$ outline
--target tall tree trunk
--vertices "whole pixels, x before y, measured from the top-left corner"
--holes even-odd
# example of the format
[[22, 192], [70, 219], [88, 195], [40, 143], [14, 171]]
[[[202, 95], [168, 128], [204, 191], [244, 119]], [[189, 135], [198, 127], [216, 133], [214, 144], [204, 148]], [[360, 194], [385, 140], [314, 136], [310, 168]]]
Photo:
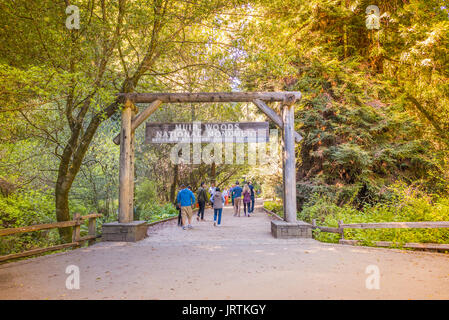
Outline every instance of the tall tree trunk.
[[211, 166], [211, 182], [215, 183], [216, 181], [216, 165], [214, 161]]
[[173, 181], [170, 192], [170, 203], [174, 203], [175, 201], [176, 189], [178, 182], [179, 169], [178, 164], [175, 164], [174, 167], [174, 176]]
[[[69, 192], [70, 188], [65, 181], [65, 176], [58, 176], [58, 178], [55, 189], [55, 197], [56, 213], [56, 217], [58, 222], [70, 220], [69, 207]], [[71, 242], [72, 230], [71, 226], [66, 228], [59, 228], [58, 230], [61, 238], [66, 242]]]
[[[96, 131], [101, 123], [112, 116], [116, 112], [121, 101], [117, 100], [104, 109], [104, 112], [98, 114], [92, 118], [83, 135], [79, 138], [81, 130], [81, 124], [77, 123], [73, 129], [72, 134], [65, 148], [59, 165], [58, 174], [55, 190], [55, 197], [56, 217], [58, 222], [70, 220], [69, 203], [69, 193], [74, 180], [80, 169], [83, 160]], [[71, 228], [59, 228], [59, 233], [62, 239], [67, 242], [71, 242]]]

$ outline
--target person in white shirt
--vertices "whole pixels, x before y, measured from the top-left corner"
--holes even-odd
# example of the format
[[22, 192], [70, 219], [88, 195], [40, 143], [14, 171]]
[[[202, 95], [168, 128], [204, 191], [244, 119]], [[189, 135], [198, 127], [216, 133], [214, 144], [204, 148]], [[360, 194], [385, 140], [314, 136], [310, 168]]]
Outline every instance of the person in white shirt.
[[209, 192], [210, 196], [214, 196], [213, 195], [216, 189], [215, 184], [216, 183], [211, 183], [211, 185], [209, 189]]

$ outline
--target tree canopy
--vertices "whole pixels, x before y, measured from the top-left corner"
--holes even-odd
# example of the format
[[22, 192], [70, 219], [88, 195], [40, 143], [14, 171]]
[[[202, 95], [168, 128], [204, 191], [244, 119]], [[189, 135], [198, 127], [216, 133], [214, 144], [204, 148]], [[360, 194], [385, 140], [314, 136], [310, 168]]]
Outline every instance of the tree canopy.
[[[0, 228], [29, 224], [31, 220], [20, 218], [18, 204], [27, 208], [23, 214], [42, 220], [68, 221], [74, 211], [104, 213], [106, 222], [117, 218], [118, 166], [119, 148], [111, 142], [120, 129], [120, 112], [123, 102], [116, 94], [134, 92], [282, 91], [300, 91], [304, 97], [295, 107], [296, 130], [305, 138], [297, 145], [297, 192], [299, 211], [309, 208], [325, 197], [338, 206], [350, 205], [357, 210], [391, 200], [397, 193], [391, 187], [400, 183], [432, 197], [448, 197], [449, 167], [449, 13], [447, 1], [291, 0], [216, 0], [58, 1], [42, 0], [20, 1], [5, 0], [0, 3], [0, 187], [4, 206], [0, 206]], [[144, 130], [138, 128], [136, 156], [136, 208], [148, 217], [155, 213], [174, 212], [170, 205], [180, 181], [197, 187], [201, 181], [213, 181], [226, 185], [237, 179], [249, 178], [260, 182], [267, 197], [281, 197], [280, 157], [273, 157], [268, 165], [228, 164], [175, 165], [168, 161], [170, 145], [143, 145]], [[150, 117], [149, 121], [163, 122], [216, 121], [257, 121], [266, 119], [253, 104], [166, 104]], [[80, 13], [80, 29], [68, 29], [66, 7], [76, 5]], [[375, 5], [380, 9], [379, 30], [366, 27], [368, 5]], [[70, 230], [62, 229], [60, 237], [70, 239]], [[29, 214], [40, 210], [39, 216]]]

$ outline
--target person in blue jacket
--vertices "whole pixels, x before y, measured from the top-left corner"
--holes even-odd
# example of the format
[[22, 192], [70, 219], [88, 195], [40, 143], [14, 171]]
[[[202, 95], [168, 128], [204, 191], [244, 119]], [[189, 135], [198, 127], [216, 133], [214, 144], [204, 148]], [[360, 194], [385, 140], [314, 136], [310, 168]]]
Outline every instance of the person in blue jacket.
[[235, 186], [232, 190], [232, 192], [234, 196], [234, 216], [237, 216], [237, 213], [240, 218], [241, 203], [242, 201], [242, 189], [239, 185], [239, 181], [236, 181], [236, 185]]
[[[181, 208], [182, 222], [182, 226], [183, 230], [186, 230], [186, 228], [190, 228], [189, 229], [193, 228], [191, 224], [193, 215], [193, 211], [192, 206], [195, 202], [195, 196], [193, 192], [187, 188], [185, 188], [184, 185], [181, 186], [182, 190], [180, 190], [177, 196], [177, 202]], [[186, 224], [186, 220], [188, 220], [188, 223], [186, 227]]]

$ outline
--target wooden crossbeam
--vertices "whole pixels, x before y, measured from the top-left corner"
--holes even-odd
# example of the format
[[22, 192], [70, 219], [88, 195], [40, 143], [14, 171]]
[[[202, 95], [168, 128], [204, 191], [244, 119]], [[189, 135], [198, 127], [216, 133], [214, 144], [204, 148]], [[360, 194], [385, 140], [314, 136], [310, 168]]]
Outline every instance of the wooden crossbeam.
[[[140, 103], [151, 102], [151, 104], [134, 118], [131, 123], [131, 131], [134, 132], [136, 128], [140, 126], [150, 115], [156, 111], [163, 102], [188, 102], [192, 103], [197, 102], [252, 102], [263, 112], [281, 129], [285, 126], [280, 116], [263, 101], [280, 101], [284, 102], [288, 100], [294, 102], [301, 98], [301, 92], [295, 92], [232, 92], [230, 93], [142, 93], [120, 94], [127, 98], [127, 103]], [[300, 142], [303, 139], [301, 135], [295, 131], [294, 133], [296, 142]], [[112, 140], [116, 145], [120, 145], [120, 133]]]
[[210, 92], [204, 93], [136, 93], [120, 94], [118, 95], [130, 100], [134, 103], [149, 103], [157, 100], [168, 103], [191, 103], [214, 102], [251, 102], [256, 99], [272, 102], [282, 102], [287, 99], [291, 99], [297, 101], [301, 99], [301, 92]]

